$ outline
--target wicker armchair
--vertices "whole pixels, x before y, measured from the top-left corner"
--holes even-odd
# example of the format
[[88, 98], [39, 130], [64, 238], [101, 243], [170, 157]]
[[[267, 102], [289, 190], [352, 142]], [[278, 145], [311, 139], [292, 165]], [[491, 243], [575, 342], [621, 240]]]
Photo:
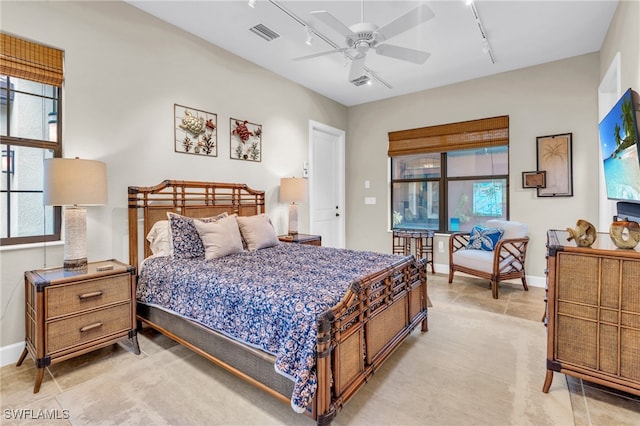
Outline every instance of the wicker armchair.
[[529, 241], [527, 234], [527, 225], [518, 222], [495, 220], [488, 220], [487, 227], [503, 228], [504, 234], [495, 246], [493, 251], [466, 249], [470, 239], [470, 233], [459, 232], [451, 234], [449, 242], [449, 283], [452, 283], [454, 272], [458, 271], [490, 280], [493, 298], [497, 299], [499, 294], [499, 285], [500, 281], [517, 278], [521, 279], [525, 291], [528, 291], [525, 268], [526, 249]]

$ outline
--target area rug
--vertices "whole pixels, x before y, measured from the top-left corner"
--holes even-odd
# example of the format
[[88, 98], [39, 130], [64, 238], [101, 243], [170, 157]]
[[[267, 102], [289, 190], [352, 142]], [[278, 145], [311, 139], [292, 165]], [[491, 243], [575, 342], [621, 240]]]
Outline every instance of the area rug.
[[[348, 404], [339, 412], [334, 425], [573, 425], [570, 397], [564, 376], [557, 376], [548, 395], [541, 392], [545, 374], [546, 328], [540, 323], [439, 302], [429, 312], [429, 333], [416, 330]], [[292, 411], [289, 407], [178, 345], [159, 344], [160, 338], [141, 336], [141, 357], [124, 354], [110, 374], [103, 374], [67, 389], [55, 397], [59, 405], [69, 411], [73, 425], [127, 424], [180, 425], [263, 425], [270, 424], [313, 425], [313, 421]]]

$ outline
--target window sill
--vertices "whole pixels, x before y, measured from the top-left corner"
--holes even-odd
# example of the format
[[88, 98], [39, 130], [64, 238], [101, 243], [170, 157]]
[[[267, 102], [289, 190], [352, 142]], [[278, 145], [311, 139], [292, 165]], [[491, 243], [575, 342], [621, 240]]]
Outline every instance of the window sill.
[[28, 249], [49, 247], [56, 246], [60, 246], [64, 245], [64, 241], [60, 240], [56, 241], [52, 241], [35, 243], [21, 244], [0, 246], [0, 252], [7, 251], [11, 251]]

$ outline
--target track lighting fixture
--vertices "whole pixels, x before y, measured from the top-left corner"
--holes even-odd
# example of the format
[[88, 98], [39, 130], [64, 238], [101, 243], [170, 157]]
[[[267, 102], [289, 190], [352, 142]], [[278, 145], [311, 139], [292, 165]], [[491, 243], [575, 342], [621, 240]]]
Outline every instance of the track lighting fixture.
[[487, 39], [483, 39], [482, 44], [482, 52], [484, 53], [488, 53], [489, 49], [489, 47]]
[[492, 50], [490, 45], [489, 40], [483, 25], [476, 7], [475, 3], [471, 0], [471, 1], [467, 3], [470, 7], [475, 21], [480, 33], [482, 39], [482, 43], [481, 48], [483, 53], [485, 53], [489, 55], [491, 61], [495, 64], [496, 61]]

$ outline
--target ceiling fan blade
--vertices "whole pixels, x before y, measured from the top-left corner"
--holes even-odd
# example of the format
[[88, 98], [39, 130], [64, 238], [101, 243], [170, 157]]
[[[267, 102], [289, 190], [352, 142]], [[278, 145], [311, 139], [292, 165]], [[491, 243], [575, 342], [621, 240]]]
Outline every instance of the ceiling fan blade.
[[349, 48], [345, 47], [346, 48], [332, 49], [334, 50], [325, 51], [313, 54], [300, 57], [293, 58], [294, 61], [304, 60], [336, 53], [343, 52], [347, 50], [349, 50]]
[[364, 65], [366, 56], [361, 56], [363, 57], [357, 58], [352, 60], [351, 66], [349, 74], [349, 81], [352, 81], [357, 79], [363, 75], [364, 69]]
[[435, 15], [431, 9], [425, 4], [421, 4], [421, 5], [411, 10], [405, 14], [397, 18], [393, 21], [385, 25], [378, 29], [377, 33], [383, 36], [385, 40], [389, 39], [433, 18]]
[[344, 36], [345, 38], [353, 35], [354, 34], [349, 28], [336, 18], [327, 11], [322, 10], [320, 11], [314, 11], [310, 12], [313, 16], [317, 17], [320, 21], [332, 28], [340, 34]]
[[393, 45], [386, 44], [382, 44], [376, 47], [376, 53], [385, 56], [418, 64], [422, 64], [430, 57], [430, 53], [422, 51]]

